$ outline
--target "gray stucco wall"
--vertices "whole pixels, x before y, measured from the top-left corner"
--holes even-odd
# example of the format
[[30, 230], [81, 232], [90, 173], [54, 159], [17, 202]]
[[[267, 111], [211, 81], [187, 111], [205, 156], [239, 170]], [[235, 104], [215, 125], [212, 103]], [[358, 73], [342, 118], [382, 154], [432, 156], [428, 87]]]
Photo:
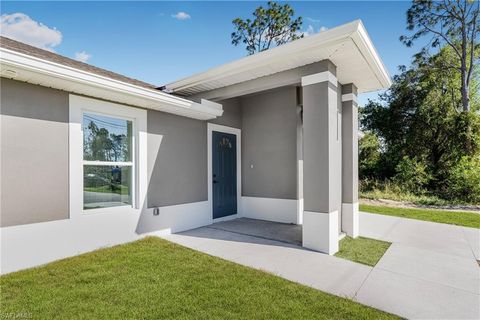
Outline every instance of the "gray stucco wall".
[[330, 190], [330, 167], [331, 165], [328, 151], [330, 148], [329, 137], [332, 133], [329, 127], [329, 115], [330, 109], [336, 108], [336, 101], [332, 107], [332, 101], [329, 101], [328, 94], [329, 82], [323, 82], [303, 87], [303, 124], [304, 130], [303, 134], [304, 142], [304, 174], [304, 207], [306, 211], [322, 212], [327, 213], [331, 211]]
[[[1, 80], [1, 168], [0, 172], [1, 188], [1, 227], [63, 219], [69, 218], [68, 189], [68, 153], [68, 93], [48, 88], [5, 79]], [[297, 105], [295, 87], [287, 87], [250, 96], [221, 101], [225, 115], [210, 122], [242, 129], [243, 196], [290, 199], [297, 199], [297, 150]], [[173, 205], [207, 200], [207, 122], [148, 110], [148, 207]]]
[[1, 155], [1, 168], [0, 172], [1, 190], [1, 227], [63, 219], [69, 217], [68, 188], [68, 93], [48, 88], [2, 78], [0, 82], [1, 94], [1, 143], [0, 147]]
[[296, 88], [291, 86], [242, 98], [242, 196], [287, 199], [297, 199], [297, 107]]
[[229, 99], [225, 99], [217, 102], [223, 105], [223, 113], [221, 117], [208, 121], [215, 124], [223, 125], [236, 128], [242, 128], [242, 117], [241, 98], [233, 98]]
[[[148, 198], [148, 207], [165, 206], [202, 201], [206, 201], [208, 197], [207, 182], [207, 122], [173, 115], [156, 111], [148, 110], [148, 167], [149, 175]], [[238, 128], [242, 128], [242, 112], [240, 98], [233, 98], [218, 102], [223, 106], [224, 112], [221, 117], [212, 120], [208, 122]]]
[[148, 140], [148, 169], [149, 175], [148, 196], [148, 207], [165, 206], [202, 201], [206, 201], [208, 196], [207, 187], [207, 122], [155, 111], [149, 109], [147, 122]]

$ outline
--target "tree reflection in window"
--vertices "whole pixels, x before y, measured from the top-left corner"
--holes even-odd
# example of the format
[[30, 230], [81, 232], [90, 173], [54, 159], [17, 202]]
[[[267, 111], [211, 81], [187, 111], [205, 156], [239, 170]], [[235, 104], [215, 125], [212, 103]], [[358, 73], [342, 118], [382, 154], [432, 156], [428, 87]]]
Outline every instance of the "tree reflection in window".
[[133, 201], [133, 191], [132, 176], [134, 172], [134, 167], [132, 153], [132, 121], [119, 118], [105, 116], [96, 114], [84, 113], [83, 118], [83, 144], [84, 162], [83, 171], [84, 179], [83, 183], [84, 195], [83, 201], [85, 210], [91, 209], [112, 207], [128, 205], [132, 205]]
[[83, 118], [84, 156], [84, 160], [97, 161], [127, 162], [132, 160], [131, 154], [132, 142], [132, 121], [117, 118], [113, 118], [99, 115], [86, 113]]

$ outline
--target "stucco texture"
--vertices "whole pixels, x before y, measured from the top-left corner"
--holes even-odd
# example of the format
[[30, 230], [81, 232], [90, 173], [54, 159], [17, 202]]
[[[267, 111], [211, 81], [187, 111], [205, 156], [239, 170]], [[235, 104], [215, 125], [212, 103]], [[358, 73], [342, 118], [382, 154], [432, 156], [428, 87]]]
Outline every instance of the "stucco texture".
[[48, 88], [2, 78], [0, 83], [1, 93], [1, 203], [1, 227], [63, 219], [69, 217], [68, 190], [68, 93]]

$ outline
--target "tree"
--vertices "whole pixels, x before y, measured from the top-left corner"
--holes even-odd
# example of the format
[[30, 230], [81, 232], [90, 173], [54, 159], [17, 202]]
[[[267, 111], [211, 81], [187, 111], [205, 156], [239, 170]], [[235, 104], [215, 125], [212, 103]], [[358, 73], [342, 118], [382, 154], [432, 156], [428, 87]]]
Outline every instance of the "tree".
[[[393, 84], [388, 91], [380, 96], [380, 101], [369, 101], [365, 107], [361, 109], [361, 131], [374, 133], [381, 140], [380, 158], [375, 173], [369, 175], [384, 179], [391, 179], [396, 176], [405, 178], [417, 169], [423, 172], [428, 179], [422, 180], [428, 190], [447, 199], [452, 197], [452, 184], [462, 180], [457, 177], [468, 175], [475, 169], [473, 165], [458, 167], [462, 158], [475, 159], [480, 153], [480, 92], [477, 65], [473, 73], [471, 85], [471, 112], [457, 112], [451, 104], [459, 98], [449, 93], [461, 83], [461, 75], [453, 70], [440, 71], [439, 65], [456, 63], [458, 57], [450, 47], [446, 46], [435, 55], [426, 60], [418, 55], [410, 68], [400, 67], [400, 73], [393, 78]], [[475, 189], [470, 189], [470, 194], [462, 186], [462, 193], [458, 192], [465, 199], [477, 199], [479, 195], [474, 195]], [[457, 171], [455, 180], [451, 177], [453, 173]], [[361, 157], [358, 163], [363, 163]]]
[[302, 26], [302, 18], [300, 17], [293, 19], [294, 11], [292, 7], [287, 4], [281, 5], [275, 2], [270, 1], [267, 8], [260, 6], [253, 12], [254, 20], [248, 18], [244, 20], [237, 18], [232, 21], [236, 30], [231, 34], [232, 44], [236, 46], [242, 43], [246, 45], [246, 49], [249, 55], [269, 49], [273, 45], [279, 46], [283, 44], [304, 37], [299, 32]]
[[440, 48], [444, 46], [449, 46], [458, 57], [458, 63], [442, 65], [442, 69], [449, 69], [454, 70], [460, 74], [461, 79], [460, 86], [462, 111], [467, 112], [470, 110], [470, 85], [475, 64], [478, 64], [478, 54], [480, 27], [479, 19], [480, 13], [479, 4], [478, 0], [418, 0], [413, 2], [412, 6], [407, 10], [407, 29], [414, 32], [409, 36], [401, 36], [400, 40], [409, 47], [413, 45], [414, 41], [424, 36], [431, 36], [429, 43], [422, 48], [421, 54], [428, 54], [428, 48]]
[[359, 176], [366, 178], [370, 178], [374, 177], [378, 172], [378, 166], [380, 159], [380, 143], [378, 137], [374, 133], [370, 132], [365, 132], [359, 140], [358, 146], [359, 154]]

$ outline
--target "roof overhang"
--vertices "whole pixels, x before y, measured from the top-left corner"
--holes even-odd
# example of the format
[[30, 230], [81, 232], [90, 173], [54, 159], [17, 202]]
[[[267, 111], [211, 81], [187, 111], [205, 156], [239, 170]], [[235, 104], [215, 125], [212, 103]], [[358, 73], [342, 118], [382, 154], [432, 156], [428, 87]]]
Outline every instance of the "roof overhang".
[[73, 68], [3, 48], [0, 48], [0, 57], [1, 77], [7, 78], [44, 86], [101, 99], [143, 108], [161, 111], [192, 118], [203, 120], [212, 119], [222, 115], [223, 110], [221, 105], [205, 100], [199, 103], [165, 93], [159, 90], [145, 88]]
[[329, 30], [291, 42], [287, 44], [240, 59], [166, 85], [165, 88], [170, 92], [183, 96], [190, 96], [263, 77], [328, 59], [334, 63], [337, 67], [336, 75], [339, 82], [344, 84], [352, 83], [356, 85], [360, 93], [374, 91], [388, 88], [391, 84], [390, 77], [360, 19]]

